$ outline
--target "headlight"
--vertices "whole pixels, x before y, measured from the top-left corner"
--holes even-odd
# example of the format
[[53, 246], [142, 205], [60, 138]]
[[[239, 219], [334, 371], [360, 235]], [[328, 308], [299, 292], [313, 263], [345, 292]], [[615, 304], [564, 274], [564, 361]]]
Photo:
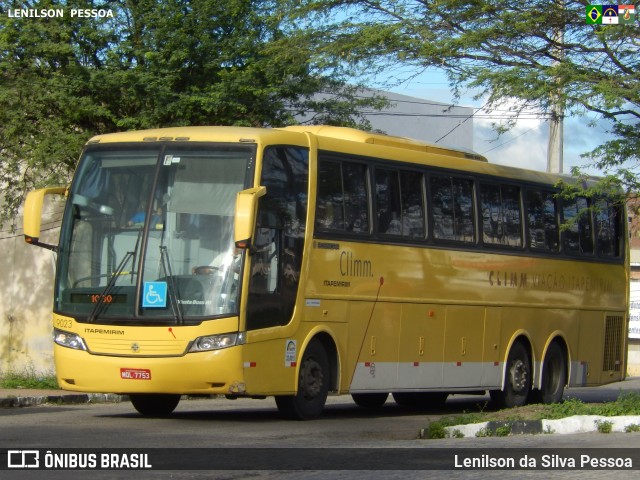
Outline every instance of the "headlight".
[[87, 349], [85, 344], [82, 338], [78, 335], [73, 333], [62, 331], [63, 330], [54, 329], [53, 334], [53, 339], [55, 343], [61, 346], [74, 349], [86, 351]]
[[194, 340], [188, 352], [198, 352], [216, 350], [244, 344], [245, 342], [245, 332], [235, 332], [226, 334], [214, 335], [199, 337]]

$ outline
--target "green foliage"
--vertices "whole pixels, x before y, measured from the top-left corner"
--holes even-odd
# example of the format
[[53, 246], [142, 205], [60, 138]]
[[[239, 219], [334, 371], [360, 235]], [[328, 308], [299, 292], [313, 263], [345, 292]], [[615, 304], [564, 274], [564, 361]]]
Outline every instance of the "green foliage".
[[[291, 0], [291, 14], [307, 20], [303, 25], [303, 34], [322, 41], [316, 52], [324, 58], [340, 59], [358, 69], [363, 76], [386, 76], [393, 85], [433, 68], [445, 69], [455, 95], [472, 88], [486, 102], [484, 107], [499, 107], [508, 104], [512, 113], [537, 112], [541, 118], [551, 119], [559, 105], [564, 115], [590, 115], [598, 118], [599, 126], [611, 132], [613, 139], [584, 154], [585, 159], [608, 176], [616, 177], [625, 192], [639, 191], [638, 163], [640, 159], [640, 58], [637, 47], [640, 37], [640, 21], [627, 25], [585, 25], [585, 2], [573, 0], [551, 3], [547, 0], [516, 1], [512, 0], [485, 1], [435, 0], [416, 2], [409, 0]], [[499, 131], [509, 128], [509, 124], [498, 126]], [[310, 10], [322, 19], [310, 17]]]
[[32, 367], [26, 367], [21, 371], [12, 371], [0, 372], [0, 388], [13, 389], [58, 389], [59, 387], [55, 375], [48, 373], [38, 372]]
[[443, 417], [437, 421], [446, 427], [451, 426], [468, 424], [479, 423], [485, 421], [486, 415], [479, 413], [464, 413], [459, 415]]
[[598, 432], [607, 434], [612, 432], [613, 423], [609, 421], [605, 421], [597, 420], [595, 422]]
[[[444, 428], [448, 427], [492, 421], [503, 422], [522, 420], [560, 419], [576, 415], [593, 415], [609, 417], [613, 416], [640, 415], [640, 393], [634, 392], [621, 392], [616, 401], [601, 403], [585, 403], [575, 398], [568, 398], [558, 404], [540, 405], [531, 405], [496, 411], [483, 411], [479, 413], [466, 413], [441, 418], [436, 422], [431, 423], [429, 428]], [[476, 436], [505, 436], [511, 433], [509, 425], [493, 429], [482, 429]], [[436, 427], [430, 427], [435, 424], [440, 424]], [[549, 430], [543, 433], [554, 433]]]
[[[5, 200], [0, 213], [0, 225], [13, 219], [26, 191], [38, 186], [68, 183], [83, 144], [92, 135], [132, 129], [188, 125], [284, 126], [293, 123], [295, 115], [306, 115], [309, 122], [368, 127], [360, 112], [363, 107], [378, 108], [384, 101], [357, 97], [357, 89], [345, 83], [346, 72], [336, 66], [312, 59], [315, 43], [292, 37], [293, 23], [285, 13], [286, 2], [282, 0], [112, 0], [99, 6], [113, 10], [114, 18], [72, 18], [68, 13], [62, 18], [11, 18], [7, 9], [23, 8], [25, 3], [12, 0], [0, 5], [0, 191]], [[97, 8], [93, 0], [36, 0], [28, 5], [32, 8]], [[321, 99], [311, 97], [318, 92], [327, 94]]]
[[569, 398], [558, 404], [547, 405], [541, 418], [556, 419], [574, 415], [588, 415], [611, 416], [634, 415], [640, 415], [640, 394], [636, 392], [621, 392], [616, 401], [611, 402], [588, 404], [581, 401], [575, 398]]
[[440, 422], [430, 422], [426, 430], [426, 437], [424, 438], [431, 439], [441, 439], [446, 438], [446, 433], [445, 426]]
[[[448, 432], [446, 428], [461, 425], [489, 422], [487, 427], [482, 428], [476, 433], [476, 437], [486, 437], [507, 436], [511, 435], [511, 428], [510, 421], [527, 421], [547, 419], [559, 419], [577, 415], [586, 415], [610, 417], [617, 416], [640, 415], [640, 393], [634, 392], [621, 392], [617, 400], [612, 402], [598, 403], [585, 403], [575, 398], [569, 398], [558, 404], [542, 405], [532, 405], [490, 412], [492, 411], [471, 414], [467, 413], [445, 417], [430, 423], [425, 433], [425, 438], [460, 438], [464, 436], [458, 428]], [[613, 426], [613, 422], [606, 420], [596, 420], [595, 424], [598, 431], [602, 433], [611, 433]], [[625, 427], [625, 432], [640, 432], [640, 425], [633, 424]], [[542, 433], [547, 434], [554, 433], [553, 429], [549, 427]]]

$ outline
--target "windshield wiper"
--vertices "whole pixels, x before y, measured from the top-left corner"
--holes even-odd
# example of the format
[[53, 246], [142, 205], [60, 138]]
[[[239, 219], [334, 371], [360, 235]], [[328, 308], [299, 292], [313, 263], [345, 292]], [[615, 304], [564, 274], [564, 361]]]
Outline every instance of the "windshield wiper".
[[123, 258], [113, 274], [104, 290], [102, 291], [87, 320], [88, 323], [93, 323], [105, 302], [106, 297], [109, 295], [119, 277], [122, 273], [129, 259], [133, 259], [131, 271], [131, 279], [135, 274], [135, 261], [141, 237], [142, 229], [139, 232], [133, 251], [126, 252]]
[[131, 251], [126, 253], [116, 270], [112, 275], [109, 282], [105, 288], [101, 293], [99, 298], [87, 320], [89, 324], [94, 322], [100, 309], [105, 303], [105, 299], [110, 293], [118, 278], [124, 269], [127, 262], [131, 257], [135, 258], [135, 251]]
[[180, 305], [178, 299], [178, 293], [175, 278], [172, 272], [170, 260], [166, 246], [160, 246], [161, 261], [164, 272], [166, 278], [168, 278], [170, 283], [169, 296], [171, 307], [174, 317], [179, 325], [183, 325], [184, 321]]

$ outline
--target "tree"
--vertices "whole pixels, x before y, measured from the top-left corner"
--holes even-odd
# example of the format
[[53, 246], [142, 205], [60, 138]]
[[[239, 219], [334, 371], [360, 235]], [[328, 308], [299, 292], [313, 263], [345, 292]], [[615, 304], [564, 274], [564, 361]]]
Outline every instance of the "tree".
[[[363, 106], [382, 106], [382, 100], [355, 98], [356, 87], [345, 84], [345, 71], [312, 62], [313, 45], [291, 37], [289, 20], [281, 13], [280, 0], [36, 0], [31, 2], [9, 1], [0, 7], [0, 187], [4, 202], [0, 215], [0, 224], [13, 220], [26, 191], [42, 184], [68, 183], [82, 146], [91, 135], [123, 130], [182, 125], [215, 125], [280, 126], [295, 123], [295, 115], [312, 113], [311, 120], [355, 126], [367, 124], [359, 112]], [[9, 12], [26, 6], [33, 9], [61, 9], [65, 15], [60, 18], [21, 18]], [[92, 18], [71, 17], [71, 8], [102, 9], [112, 15]], [[324, 101], [313, 97], [316, 92], [328, 93]]]
[[486, 108], [496, 107], [507, 101], [518, 100], [513, 113], [536, 110], [542, 118], [549, 118], [554, 106], [560, 104], [566, 115], [597, 114], [599, 123], [609, 129], [613, 138], [583, 156], [607, 177], [607, 186], [623, 187], [624, 191], [638, 191], [638, 163], [640, 157], [640, 13], [636, 7], [637, 18], [634, 23], [614, 25], [588, 25], [586, 19], [586, 1], [565, 1], [533, 0], [525, 2], [510, 0], [482, 1], [470, 0], [295, 0], [302, 35], [309, 36], [322, 43], [318, 50], [323, 56], [348, 62], [367, 75], [393, 71], [393, 67], [403, 67], [400, 82], [431, 68], [444, 69], [457, 96], [464, 89], [470, 89], [487, 98]]

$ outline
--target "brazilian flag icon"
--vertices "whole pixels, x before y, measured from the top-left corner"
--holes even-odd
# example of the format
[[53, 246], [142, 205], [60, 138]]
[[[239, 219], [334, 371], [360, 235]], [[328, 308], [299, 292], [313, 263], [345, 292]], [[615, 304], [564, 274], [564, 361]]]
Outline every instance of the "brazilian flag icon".
[[586, 24], [590, 25], [597, 24], [602, 24], [602, 19], [603, 15], [602, 10], [603, 5], [586, 5]]

